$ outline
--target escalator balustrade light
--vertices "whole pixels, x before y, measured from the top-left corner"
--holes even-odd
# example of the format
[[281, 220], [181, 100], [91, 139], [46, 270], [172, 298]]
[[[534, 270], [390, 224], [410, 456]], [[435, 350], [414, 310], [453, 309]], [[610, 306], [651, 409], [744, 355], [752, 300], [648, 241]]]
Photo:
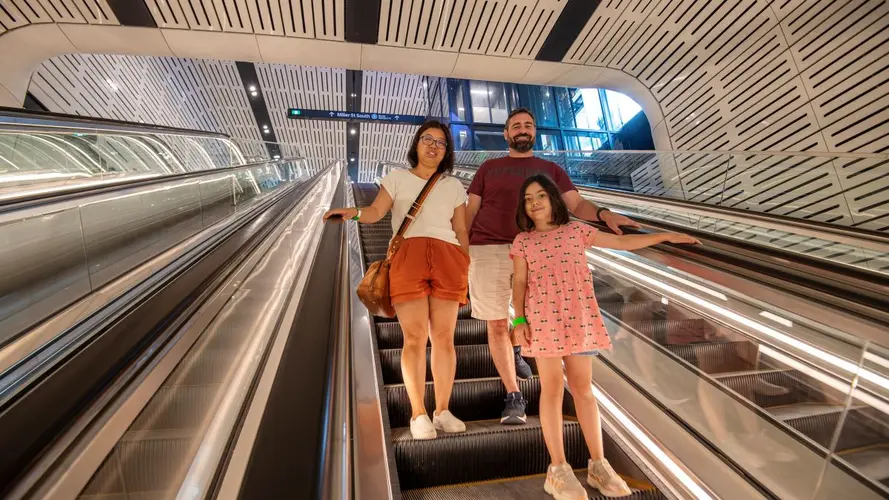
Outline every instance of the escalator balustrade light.
[[[627, 262], [629, 262], [638, 267], [644, 268], [649, 271], [660, 275], [689, 287], [690, 287], [727, 302], [728, 298], [724, 294], [694, 282], [682, 278], [657, 268], [626, 257], [614, 251], [608, 251], [607, 253]], [[587, 251], [588, 256], [593, 255], [593, 251]]]
[[697, 305], [717, 315], [774, 339], [808, 355], [817, 358], [846, 372], [853, 376], [857, 375], [889, 391], [889, 379], [870, 370], [864, 369], [859, 371], [858, 365], [818, 348], [808, 344], [763, 324], [741, 315], [722, 306], [658, 280], [650, 276], [617, 262], [611, 261], [588, 251], [588, 257], [599, 263], [620, 273], [646, 283], [673, 296]]
[[782, 325], [791, 328], [793, 327], [793, 322], [787, 319], [777, 315], [768, 311], [760, 311], [760, 316], [764, 317]]

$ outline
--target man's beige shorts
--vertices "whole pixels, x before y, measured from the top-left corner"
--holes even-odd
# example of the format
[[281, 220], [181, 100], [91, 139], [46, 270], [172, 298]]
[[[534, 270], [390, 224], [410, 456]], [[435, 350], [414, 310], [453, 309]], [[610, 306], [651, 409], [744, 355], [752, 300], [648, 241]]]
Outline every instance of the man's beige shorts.
[[511, 245], [471, 245], [469, 248], [471, 260], [469, 274], [469, 291], [472, 313], [472, 317], [482, 320], [503, 320], [508, 319], [512, 288], [513, 263], [509, 255]]

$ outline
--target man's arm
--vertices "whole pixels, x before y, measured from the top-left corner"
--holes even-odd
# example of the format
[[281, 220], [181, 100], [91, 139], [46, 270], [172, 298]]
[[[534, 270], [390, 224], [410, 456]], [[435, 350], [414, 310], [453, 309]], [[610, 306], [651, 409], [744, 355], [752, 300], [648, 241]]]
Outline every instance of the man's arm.
[[599, 218], [597, 215], [599, 208], [596, 204], [582, 197], [577, 190], [570, 190], [562, 193], [562, 198], [570, 212], [581, 219], [593, 222], [601, 222], [607, 225], [607, 227], [617, 235], [622, 235], [623, 233], [620, 227], [624, 226], [636, 228], [640, 227], [639, 224], [624, 216], [607, 210], [601, 211]]
[[474, 220], [480, 208], [481, 204], [481, 197], [475, 194], [468, 194], [468, 201], [466, 209], [466, 226], [467, 230], [471, 228]]

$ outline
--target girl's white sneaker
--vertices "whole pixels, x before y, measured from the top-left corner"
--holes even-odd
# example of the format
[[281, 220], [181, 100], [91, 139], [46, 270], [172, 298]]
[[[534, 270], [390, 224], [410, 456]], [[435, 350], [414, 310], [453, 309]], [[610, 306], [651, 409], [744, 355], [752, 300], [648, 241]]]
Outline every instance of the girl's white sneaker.
[[589, 460], [588, 467], [587, 481], [590, 486], [597, 489], [606, 497], [621, 497], [631, 495], [632, 492], [626, 483], [612, 468], [607, 460], [603, 458], [597, 461]]
[[583, 486], [580, 482], [569, 464], [565, 463], [557, 466], [551, 464], [548, 468], [546, 480], [544, 487], [545, 492], [552, 496], [557, 500], [589, 500], [587, 493]]
[[440, 430], [446, 433], [461, 433], [466, 431], [466, 424], [454, 416], [448, 409], [438, 415], [434, 415], [433, 420], [433, 425], [435, 429]]
[[428, 416], [424, 414], [418, 417], [411, 419], [410, 428], [413, 439], [420, 440], [424, 440], [435, 439], [437, 436], [437, 432], [432, 422]]

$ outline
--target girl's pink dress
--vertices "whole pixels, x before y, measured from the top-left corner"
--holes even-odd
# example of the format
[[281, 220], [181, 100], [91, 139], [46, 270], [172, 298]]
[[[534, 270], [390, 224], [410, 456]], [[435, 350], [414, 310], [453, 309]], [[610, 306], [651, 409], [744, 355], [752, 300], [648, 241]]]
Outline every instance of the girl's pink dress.
[[525, 303], [525, 313], [531, 332], [532, 339], [530, 348], [522, 346], [522, 355], [530, 357], [559, 357], [610, 349], [611, 343], [603, 322], [594, 293], [592, 277], [584, 251], [593, 244], [597, 230], [580, 222], [572, 222], [548, 232], [522, 232], [514, 239], [510, 255], [524, 258], [528, 264], [528, 281]]

